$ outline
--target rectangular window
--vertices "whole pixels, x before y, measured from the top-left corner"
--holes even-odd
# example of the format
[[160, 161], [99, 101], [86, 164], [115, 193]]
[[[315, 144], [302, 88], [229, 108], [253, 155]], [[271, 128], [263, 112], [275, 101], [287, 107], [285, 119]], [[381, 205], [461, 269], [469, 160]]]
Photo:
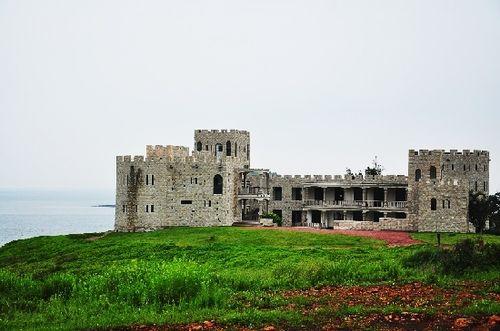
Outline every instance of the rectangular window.
[[208, 205], [208, 207], [211, 207], [211, 200], [209, 200]]
[[122, 212], [126, 212], [126, 205], [122, 205]]
[[195, 180], [195, 184], [198, 184], [198, 181], [196, 177]]
[[302, 221], [302, 211], [298, 210], [293, 210], [292, 213], [292, 226], [296, 225], [300, 225]]
[[155, 179], [154, 175], [151, 175], [151, 185], [154, 185], [155, 181]]
[[277, 201], [281, 201], [282, 199], [282, 187], [273, 187], [273, 200]]
[[181, 200], [181, 202], [179, 203], [184, 204], [192, 204], [192, 200]]
[[302, 200], [302, 188], [300, 187], [293, 187], [292, 190], [292, 200]]
[[150, 207], [150, 211], [153, 212], [154, 212], [154, 205], [151, 205]]
[[149, 212], [149, 205], [146, 205], [145, 207], [145, 211], [146, 213]]
[[146, 175], [146, 181], [145, 179], [146, 185], [149, 185], [149, 181], [148, 178], [149, 180], [149, 175]]

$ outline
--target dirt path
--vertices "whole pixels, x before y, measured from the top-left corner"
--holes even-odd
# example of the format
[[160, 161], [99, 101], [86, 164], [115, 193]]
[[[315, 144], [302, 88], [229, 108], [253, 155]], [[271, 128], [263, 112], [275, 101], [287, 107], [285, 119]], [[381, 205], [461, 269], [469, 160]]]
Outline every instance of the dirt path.
[[308, 227], [259, 227], [254, 229], [282, 230], [289, 231], [297, 231], [314, 233], [325, 234], [341, 234], [355, 236], [367, 237], [382, 240], [386, 242], [390, 246], [406, 246], [416, 244], [421, 242], [412, 238], [408, 232], [392, 231], [374, 231], [352, 230], [319, 229], [312, 228]]

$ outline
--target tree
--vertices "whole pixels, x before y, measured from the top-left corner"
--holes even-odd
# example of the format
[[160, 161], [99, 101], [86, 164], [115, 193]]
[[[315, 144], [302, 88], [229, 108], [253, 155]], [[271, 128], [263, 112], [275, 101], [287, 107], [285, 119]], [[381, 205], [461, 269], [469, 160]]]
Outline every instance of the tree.
[[500, 192], [498, 192], [493, 195], [488, 196], [488, 217], [490, 228], [490, 229], [496, 233], [500, 233]]
[[474, 226], [477, 233], [482, 233], [489, 215], [490, 208], [489, 205], [489, 201], [490, 199], [486, 197], [484, 193], [480, 192], [474, 193], [471, 191], [469, 194], [469, 209], [468, 207], [469, 215], [469, 220]]
[[382, 172], [384, 169], [381, 164], [378, 163], [377, 156], [375, 156], [375, 158], [372, 162], [373, 167], [368, 166], [365, 170], [365, 175], [375, 176], [383, 174], [382, 173]]

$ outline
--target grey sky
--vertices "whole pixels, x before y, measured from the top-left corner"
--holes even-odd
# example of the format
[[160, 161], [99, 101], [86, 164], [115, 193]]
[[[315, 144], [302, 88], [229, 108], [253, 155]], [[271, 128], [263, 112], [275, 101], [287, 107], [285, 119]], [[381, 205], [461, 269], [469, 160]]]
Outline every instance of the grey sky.
[[363, 169], [376, 154], [389, 174], [406, 174], [408, 148], [487, 149], [491, 152], [491, 190], [500, 190], [500, 63], [500, 1], [400, 1], [289, 1], [188, 1], [89, 1], [0, 1], [0, 157], [2, 164], [0, 187], [61, 188], [114, 188], [115, 155], [144, 153], [145, 144], [178, 144], [192, 147], [194, 128], [233, 128], [250, 130], [252, 141], [252, 166], [269, 168], [283, 174], [342, 174], [346, 168]]

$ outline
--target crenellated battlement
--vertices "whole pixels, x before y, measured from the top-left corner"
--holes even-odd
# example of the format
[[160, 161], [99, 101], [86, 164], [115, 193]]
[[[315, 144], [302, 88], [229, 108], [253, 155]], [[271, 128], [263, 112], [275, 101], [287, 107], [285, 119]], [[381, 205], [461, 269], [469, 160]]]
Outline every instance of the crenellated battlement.
[[406, 175], [382, 175], [374, 176], [358, 174], [354, 175], [344, 174], [346, 175], [274, 175], [273, 178], [282, 179], [287, 179], [300, 180], [306, 182], [339, 182], [343, 183], [347, 182], [351, 183], [378, 182], [391, 183], [389, 182], [400, 183], [406, 183], [408, 179]]
[[117, 156], [116, 161], [118, 165], [126, 164], [135, 165], [150, 165], [154, 164], [177, 165], [206, 165], [221, 166], [229, 164], [234, 165], [235, 159], [234, 157], [224, 156], [217, 158], [209, 153], [198, 152], [194, 152], [190, 155], [183, 156], [175, 155], [176, 156], [171, 155], [161, 156], [153, 155], [144, 157], [143, 155], [137, 155], [133, 156], [131, 155]]
[[489, 151], [485, 150], [476, 150], [470, 151], [472, 150], [464, 149], [463, 151], [459, 151], [455, 149], [446, 150], [438, 149], [431, 150], [423, 149], [418, 150], [410, 149], [409, 152], [409, 157], [420, 156], [444, 155], [452, 155], [475, 156], [485, 156], [489, 157]]
[[241, 134], [249, 135], [250, 134], [249, 131], [244, 130], [230, 129], [219, 129], [221, 130], [215, 129], [210, 130], [206, 129], [197, 129], [196, 128], [195, 133], [206, 134], [210, 133], [213, 134], [224, 134], [228, 133]]

